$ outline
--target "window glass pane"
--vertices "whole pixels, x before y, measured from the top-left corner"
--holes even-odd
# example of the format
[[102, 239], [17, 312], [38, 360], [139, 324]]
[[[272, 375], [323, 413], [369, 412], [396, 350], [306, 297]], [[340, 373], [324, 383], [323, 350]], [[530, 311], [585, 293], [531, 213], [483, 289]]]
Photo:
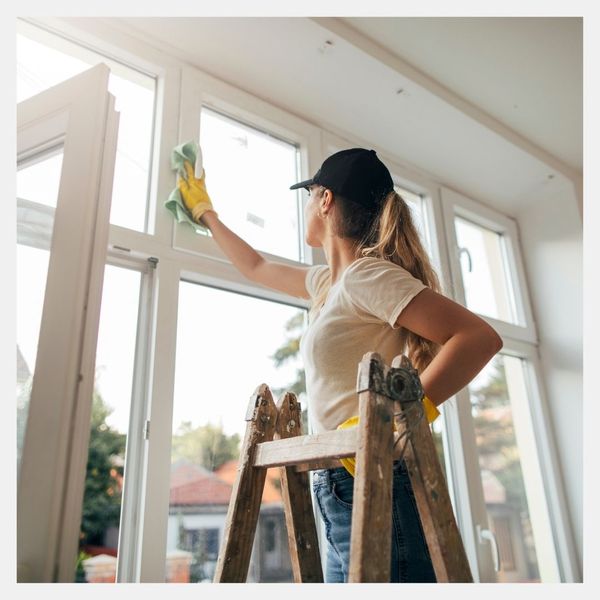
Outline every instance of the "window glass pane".
[[462, 275], [467, 307], [474, 312], [487, 316], [513, 323], [519, 324], [516, 312], [515, 299], [508, 271], [505, 246], [506, 242], [503, 235], [459, 217], [455, 217], [455, 225]]
[[499, 582], [546, 582], [559, 581], [548, 512], [537, 454], [529, 405], [523, 359], [497, 354], [469, 385], [484, 495], [490, 529], [495, 533], [500, 555], [501, 568], [497, 576]]
[[423, 208], [423, 200], [421, 196], [406, 189], [395, 186], [395, 191], [402, 197], [409, 207], [413, 221], [418, 231], [421, 241], [431, 258], [430, 242], [428, 229], [426, 219], [425, 212]]
[[302, 261], [300, 192], [289, 191], [289, 186], [298, 181], [298, 151], [295, 145], [281, 140], [202, 107], [200, 142], [202, 149], [207, 188], [215, 209], [223, 221], [255, 249], [297, 261]]
[[[167, 581], [212, 581], [216, 564], [215, 548], [220, 549], [225, 521], [246, 426], [245, 416], [249, 400], [258, 385], [265, 383], [270, 387], [275, 403], [286, 390], [295, 393], [305, 414], [304, 373], [298, 351], [298, 340], [305, 326], [305, 311], [285, 305], [189, 283], [180, 284], [172, 448], [172, 466], [167, 541]], [[249, 582], [293, 582], [279, 479], [276, 469], [268, 469], [266, 482], [248, 577]], [[218, 531], [218, 541], [202, 541], [210, 529]], [[198, 320], [199, 307], [212, 318]], [[302, 430], [307, 433], [305, 415]]]
[[124, 472], [125, 448], [128, 429], [132, 391], [135, 349], [141, 276], [139, 272], [112, 266], [106, 266], [104, 280], [96, 359], [96, 370], [90, 430], [90, 437], [82, 515], [79, 552], [74, 581], [94, 583], [98, 582], [115, 583], [120, 518]]
[[16, 385], [17, 405], [17, 464], [19, 469], [27, 420], [32, 382], [35, 366], [46, 284], [49, 259], [49, 250], [53, 227], [53, 217], [38, 206], [56, 206], [62, 165], [62, 148], [60, 152], [47, 156], [42, 156], [17, 171], [17, 250], [16, 254], [17, 332], [17, 381]]
[[114, 62], [101, 55], [32, 26], [20, 24], [21, 33], [17, 33], [17, 101], [19, 102], [87, 70], [98, 63], [104, 62], [110, 66], [109, 91], [116, 97], [116, 109], [120, 115], [110, 223], [144, 232], [146, 217], [155, 89], [155, 82], [153, 78]]
[[55, 155], [48, 155], [42, 160], [23, 169], [17, 171], [17, 196], [22, 199], [39, 204], [56, 208], [62, 167], [63, 155], [62, 148]]

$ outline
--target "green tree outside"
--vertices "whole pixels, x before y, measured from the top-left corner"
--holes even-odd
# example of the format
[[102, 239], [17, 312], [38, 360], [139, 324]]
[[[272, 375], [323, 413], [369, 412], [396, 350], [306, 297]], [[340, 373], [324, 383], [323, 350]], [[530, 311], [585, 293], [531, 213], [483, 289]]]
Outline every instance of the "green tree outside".
[[230, 436], [225, 434], [221, 426], [209, 424], [203, 425], [193, 428], [191, 422], [187, 421], [181, 423], [172, 439], [172, 449], [171, 456], [172, 462], [184, 458], [197, 465], [203, 466], [212, 471], [218, 469], [221, 465], [230, 460], [239, 458], [240, 446], [240, 437], [237, 433]]
[[[270, 357], [273, 361], [276, 368], [278, 368], [287, 361], [295, 359], [299, 352], [299, 342], [305, 325], [306, 312], [303, 310], [297, 313], [288, 320], [285, 325], [285, 330], [288, 335], [286, 341]], [[303, 368], [297, 368], [294, 380], [286, 386], [281, 388], [273, 388], [272, 392], [276, 401], [286, 391], [294, 393], [297, 398], [306, 393], [306, 387], [305, 372]], [[302, 412], [302, 434], [308, 434], [308, 422], [306, 406], [301, 406]]]
[[470, 386], [471, 401], [475, 426], [480, 465], [493, 473], [506, 490], [507, 501], [526, 510], [527, 504], [523, 482], [523, 476], [514, 428], [506, 379], [502, 357], [494, 358], [490, 366], [491, 374], [486, 383], [479, 387]]
[[[94, 390], [90, 428], [90, 436], [81, 527], [81, 545], [103, 545], [105, 531], [111, 526], [118, 526], [121, 506], [121, 478], [123, 474], [122, 464], [124, 459], [126, 435], [115, 430], [106, 423], [106, 418], [114, 411], [103, 400], [98, 392]], [[115, 460], [118, 456], [121, 460]]]

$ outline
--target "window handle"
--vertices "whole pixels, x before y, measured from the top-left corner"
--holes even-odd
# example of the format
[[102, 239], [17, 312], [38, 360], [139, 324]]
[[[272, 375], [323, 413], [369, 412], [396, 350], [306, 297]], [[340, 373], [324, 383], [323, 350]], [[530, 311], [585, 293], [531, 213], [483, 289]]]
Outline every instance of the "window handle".
[[496, 537], [494, 533], [489, 529], [483, 528], [479, 525], [477, 525], [478, 540], [480, 544], [485, 540], [489, 541], [491, 546], [495, 572], [498, 572], [500, 569], [500, 558], [499, 549]]
[[462, 254], [466, 254], [468, 261], [468, 272], [472, 272], [472, 260], [471, 255], [469, 251], [466, 247], [458, 247], [459, 262], [462, 262]]

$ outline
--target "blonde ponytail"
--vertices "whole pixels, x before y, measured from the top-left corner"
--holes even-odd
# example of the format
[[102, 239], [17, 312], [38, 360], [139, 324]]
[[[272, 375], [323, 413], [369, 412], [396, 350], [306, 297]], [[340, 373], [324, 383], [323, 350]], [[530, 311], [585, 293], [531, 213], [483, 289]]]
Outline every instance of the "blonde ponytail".
[[[412, 217], [409, 206], [400, 195], [393, 190], [385, 199], [378, 219], [373, 224], [368, 236], [358, 247], [361, 256], [373, 256], [389, 260], [403, 268], [434, 291], [439, 293], [441, 289], [438, 276], [432, 266], [428, 255], [422, 243]], [[414, 367], [421, 373], [439, 351], [442, 346], [403, 328], [406, 335], [406, 352]]]

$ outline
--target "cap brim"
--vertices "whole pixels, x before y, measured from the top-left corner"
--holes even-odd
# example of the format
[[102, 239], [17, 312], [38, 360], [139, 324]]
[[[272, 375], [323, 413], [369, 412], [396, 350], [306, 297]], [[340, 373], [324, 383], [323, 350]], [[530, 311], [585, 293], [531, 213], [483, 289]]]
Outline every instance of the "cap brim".
[[310, 185], [315, 184], [314, 183], [313, 179], [309, 179], [295, 184], [289, 187], [290, 190], [293, 190], [306, 187]]

